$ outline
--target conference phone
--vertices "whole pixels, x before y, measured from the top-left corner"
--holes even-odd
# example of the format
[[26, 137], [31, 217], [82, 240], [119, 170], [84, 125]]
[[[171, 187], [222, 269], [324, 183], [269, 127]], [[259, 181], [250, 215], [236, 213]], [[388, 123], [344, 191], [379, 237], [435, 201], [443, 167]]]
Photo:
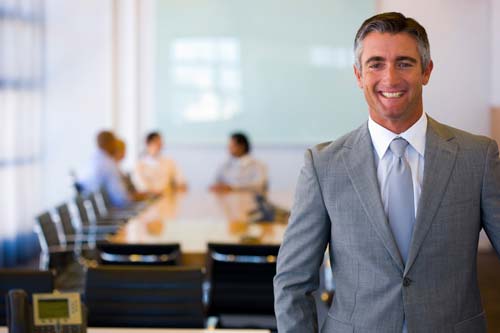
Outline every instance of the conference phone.
[[80, 295], [77, 293], [61, 293], [56, 291], [53, 293], [36, 293], [32, 295], [32, 305], [31, 305], [27, 294], [24, 290], [17, 289], [8, 291], [6, 302], [7, 324], [9, 333], [86, 333], [86, 317], [84, 314], [84, 308], [80, 301]]

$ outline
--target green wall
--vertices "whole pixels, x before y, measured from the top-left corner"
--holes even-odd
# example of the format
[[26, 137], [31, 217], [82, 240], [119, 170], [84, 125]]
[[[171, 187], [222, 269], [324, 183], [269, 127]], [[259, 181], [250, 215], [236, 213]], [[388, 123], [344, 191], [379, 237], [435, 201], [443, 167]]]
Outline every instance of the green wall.
[[353, 59], [352, 48], [354, 36], [360, 24], [375, 11], [374, 1], [322, 0], [307, 1], [303, 0], [157, 0], [156, 33], [156, 109], [154, 122], [165, 135], [169, 143], [194, 144], [219, 144], [226, 141], [228, 133], [234, 130], [245, 130], [256, 144], [310, 144], [333, 139], [358, 126], [367, 118], [366, 106], [361, 91], [356, 84], [352, 68]]

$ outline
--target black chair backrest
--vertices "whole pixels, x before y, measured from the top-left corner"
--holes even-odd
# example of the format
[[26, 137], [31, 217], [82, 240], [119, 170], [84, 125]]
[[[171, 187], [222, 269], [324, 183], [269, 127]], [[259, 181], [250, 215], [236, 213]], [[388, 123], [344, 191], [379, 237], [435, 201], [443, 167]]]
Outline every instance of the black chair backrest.
[[[56, 225], [49, 211], [42, 214], [36, 217], [36, 219], [40, 228], [41, 234], [42, 232], [43, 239], [47, 247], [56, 246], [60, 246], [62, 243], [60, 238], [58, 232]], [[42, 245], [42, 248], [46, 247]]]
[[53, 274], [49, 271], [39, 271], [15, 269], [0, 269], [0, 326], [6, 326], [6, 306], [5, 301], [8, 291], [14, 289], [21, 289], [25, 290], [31, 299], [32, 293], [51, 293], [53, 290]]
[[73, 224], [73, 219], [68, 204], [64, 203], [56, 207], [63, 230], [65, 235], [74, 235], [76, 234], [76, 230]]
[[228, 244], [208, 244], [208, 268], [211, 286], [209, 300], [209, 311], [210, 315], [227, 314], [274, 314], [273, 278], [276, 272], [276, 260], [279, 249], [279, 245], [250, 245]]
[[95, 193], [90, 193], [88, 197], [88, 199], [90, 202], [92, 206], [93, 211], [97, 219], [99, 219], [106, 214], [106, 211], [103, 211], [103, 209], [98, 202], [97, 198]]
[[75, 202], [80, 218], [81, 224], [84, 226], [88, 226], [92, 224], [92, 222], [95, 222], [95, 213], [91, 204], [85, 196], [79, 195], [75, 197]]
[[99, 243], [97, 246], [100, 256], [100, 263], [106, 265], [179, 265], [181, 260], [181, 255], [180, 244], [176, 243], [172, 244], [125, 244]]
[[85, 293], [85, 300], [88, 310], [88, 326], [115, 327], [155, 327], [188, 328], [203, 328], [205, 324], [205, 318], [202, 300], [202, 286], [203, 274], [201, 268], [175, 267], [104, 266], [88, 269], [86, 278]]

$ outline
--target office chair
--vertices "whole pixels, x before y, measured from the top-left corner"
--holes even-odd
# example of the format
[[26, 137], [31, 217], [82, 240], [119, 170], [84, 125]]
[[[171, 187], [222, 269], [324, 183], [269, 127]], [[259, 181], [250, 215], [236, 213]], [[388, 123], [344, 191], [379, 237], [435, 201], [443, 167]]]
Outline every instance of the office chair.
[[141, 327], [202, 328], [206, 325], [202, 300], [202, 286], [203, 274], [201, 268], [175, 267], [106, 266], [101, 266], [96, 268], [89, 268], [86, 278], [85, 293], [85, 300], [88, 310], [88, 325], [96, 327]]
[[68, 204], [64, 203], [59, 205], [56, 208], [63, 231], [66, 237], [72, 237], [76, 238], [78, 234], [78, 231], [73, 224], [73, 220], [71, 212], [69, 207]]
[[101, 243], [97, 245], [99, 252], [99, 262], [103, 265], [147, 265], [179, 265], [181, 261], [181, 255], [180, 244], [176, 243], [172, 244], [123, 244]]
[[36, 217], [37, 224], [35, 224], [35, 231], [37, 234], [42, 251], [40, 259], [40, 268], [45, 269], [48, 267], [57, 269], [65, 267], [68, 264], [75, 259], [75, 255], [78, 255], [78, 248], [67, 244], [63, 234], [58, 229], [49, 212], [46, 212]]
[[31, 302], [31, 297], [32, 293], [52, 293], [53, 289], [53, 274], [49, 271], [41, 271], [21, 269], [0, 269], [0, 326], [6, 326], [6, 306], [5, 301], [8, 291], [14, 289], [22, 289], [26, 291], [29, 296]]
[[123, 220], [110, 222], [111, 221], [101, 221], [97, 219], [92, 203], [85, 197], [80, 195], [75, 198], [75, 202], [79, 214], [80, 220], [82, 227], [86, 230], [92, 230], [99, 234], [107, 233], [108, 234], [116, 232], [124, 222]]
[[232, 328], [259, 328], [276, 329], [276, 323], [274, 312], [273, 278], [276, 272], [276, 260], [279, 249], [279, 245], [251, 245], [229, 244], [219, 244], [209, 243], [207, 263], [210, 284], [209, 299], [209, 315], [218, 316], [219, 320], [218, 326]]

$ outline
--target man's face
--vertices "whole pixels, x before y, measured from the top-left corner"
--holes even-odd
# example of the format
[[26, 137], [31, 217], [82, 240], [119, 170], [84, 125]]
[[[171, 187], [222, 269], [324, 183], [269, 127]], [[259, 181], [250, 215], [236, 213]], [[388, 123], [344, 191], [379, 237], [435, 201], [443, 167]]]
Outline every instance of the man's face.
[[228, 149], [230, 154], [234, 157], [240, 157], [244, 155], [244, 147], [237, 142], [237, 141], [232, 138], [231, 138], [228, 145]]
[[401, 133], [410, 127], [419, 119], [423, 112], [422, 95], [422, 86], [428, 83], [433, 66], [432, 61], [423, 72], [416, 40], [407, 33], [401, 33], [393, 34], [387, 33], [371, 32], [364, 38], [361, 59], [361, 71], [354, 67], [358, 85], [363, 91], [368, 105], [371, 118], [379, 124], [396, 133]]
[[151, 141], [147, 146], [148, 153], [153, 156], [155, 156], [159, 154], [161, 152], [163, 145], [162, 139], [159, 137], [157, 137]]

